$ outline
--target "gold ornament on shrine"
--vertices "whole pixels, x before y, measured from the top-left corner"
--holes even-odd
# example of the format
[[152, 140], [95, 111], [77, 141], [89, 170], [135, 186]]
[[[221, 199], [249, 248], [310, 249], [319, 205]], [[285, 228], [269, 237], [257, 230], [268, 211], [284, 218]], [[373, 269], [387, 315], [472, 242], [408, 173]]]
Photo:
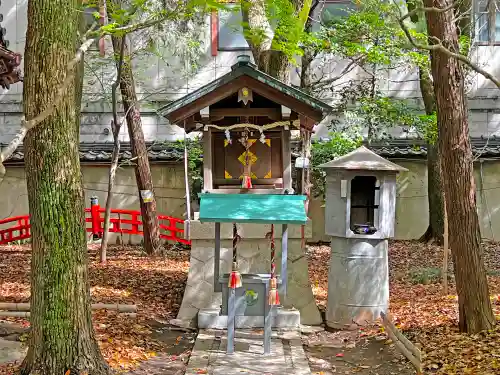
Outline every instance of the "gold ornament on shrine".
[[253, 95], [252, 90], [246, 87], [242, 87], [238, 92], [238, 102], [242, 102], [241, 101], [246, 105], [249, 103], [247, 102], [253, 102]]

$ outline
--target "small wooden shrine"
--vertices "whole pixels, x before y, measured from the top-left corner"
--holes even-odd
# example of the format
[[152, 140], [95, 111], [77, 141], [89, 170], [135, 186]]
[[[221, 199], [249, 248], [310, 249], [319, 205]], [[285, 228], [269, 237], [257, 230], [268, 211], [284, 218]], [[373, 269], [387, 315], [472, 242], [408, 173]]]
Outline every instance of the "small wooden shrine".
[[[218, 314], [225, 319], [228, 330], [228, 353], [234, 352], [234, 334], [237, 316], [263, 316], [264, 336], [264, 353], [270, 353], [272, 320], [276, 313], [273, 309], [280, 305], [279, 288], [281, 294], [287, 295], [287, 277], [288, 224], [304, 225], [307, 221], [306, 195], [295, 195], [292, 188], [291, 131], [298, 130], [310, 134], [315, 126], [333, 109], [324, 103], [259, 71], [247, 56], [240, 56], [237, 62], [227, 74], [159, 110], [159, 114], [190, 132], [203, 131], [203, 191], [200, 195], [199, 222], [204, 223], [215, 223], [214, 244], [214, 292], [222, 292], [223, 300]], [[271, 230], [265, 235], [269, 242], [271, 266], [267, 273], [251, 274], [239, 274], [238, 248], [246, 242], [240, 235], [242, 226], [248, 223], [270, 224]], [[233, 228], [232, 247], [232, 267], [230, 273], [221, 275], [219, 271], [221, 248], [221, 223], [231, 223]], [[281, 276], [276, 271], [275, 227], [278, 223], [281, 227]], [[256, 296], [249, 303], [248, 295]], [[252, 289], [244, 289], [252, 284]]]
[[[249, 56], [240, 56], [238, 61], [232, 68], [231, 72], [159, 110], [159, 114], [167, 118], [169, 122], [185, 128], [187, 132], [196, 131], [203, 131], [204, 154], [204, 168], [203, 179], [205, 192], [214, 193], [268, 193], [277, 194], [292, 190], [290, 131], [302, 128], [309, 132], [313, 131], [313, 126], [322, 120], [326, 114], [332, 110], [330, 106], [257, 70], [255, 65], [249, 62]], [[252, 186], [251, 192], [241, 185], [244, 175], [250, 175]]]

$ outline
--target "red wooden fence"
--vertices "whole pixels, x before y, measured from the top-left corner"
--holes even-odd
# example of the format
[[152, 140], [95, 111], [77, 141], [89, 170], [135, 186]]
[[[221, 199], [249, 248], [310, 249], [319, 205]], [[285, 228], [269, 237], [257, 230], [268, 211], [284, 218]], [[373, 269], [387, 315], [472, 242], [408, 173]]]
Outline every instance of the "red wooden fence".
[[[137, 235], [143, 235], [142, 226], [141, 215], [140, 211], [115, 209], [111, 209], [110, 227], [109, 232]], [[29, 215], [24, 215], [0, 220], [0, 226], [13, 225], [0, 230], [0, 246], [18, 240], [27, 239], [31, 237], [31, 232], [30, 219]], [[184, 220], [159, 214], [160, 237], [169, 241], [175, 241], [184, 244], [190, 244], [191, 242], [183, 238], [184, 232]], [[94, 202], [90, 208], [85, 209], [86, 216], [85, 220], [87, 224], [86, 231], [92, 234], [94, 238], [102, 238], [104, 222], [104, 209]]]

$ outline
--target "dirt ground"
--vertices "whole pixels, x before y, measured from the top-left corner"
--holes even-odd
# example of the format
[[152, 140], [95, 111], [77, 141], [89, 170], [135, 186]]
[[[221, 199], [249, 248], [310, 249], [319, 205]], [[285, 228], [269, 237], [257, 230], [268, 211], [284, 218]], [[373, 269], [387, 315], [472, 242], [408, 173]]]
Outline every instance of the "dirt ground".
[[[93, 314], [96, 335], [105, 358], [118, 373], [129, 375], [183, 375], [195, 340], [196, 332], [170, 326], [168, 322], [175, 317], [181, 302], [189, 267], [189, 250], [169, 251], [165, 258], [149, 259], [137, 247], [115, 247], [109, 250], [109, 263], [105, 266], [98, 264], [96, 248], [90, 248], [90, 281], [93, 302], [132, 304], [138, 305], [137, 319], [127, 318], [113, 312], [97, 311]], [[442, 257], [442, 248], [409, 241], [392, 241], [389, 249], [390, 295], [390, 313], [392, 321], [411, 341], [421, 347], [424, 359], [424, 374], [470, 374], [491, 375], [500, 374], [500, 327], [478, 335], [465, 335], [457, 331], [458, 316], [456, 294], [452, 273], [453, 266], [450, 260], [449, 294], [443, 295], [439, 274]], [[303, 343], [313, 374], [415, 375], [411, 366], [397, 351], [377, 324], [367, 329], [347, 332], [332, 332], [320, 331], [303, 335]], [[30, 246], [0, 247], [0, 302], [27, 302], [29, 297]], [[324, 311], [326, 306], [330, 250], [328, 246], [308, 246], [309, 272], [310, 280], [319, 308]], [[500, 318], [500, 278], [499, 243], [484, 243], [484, 254], [494, 312]], [[0, 366], [0, 375], [13, 375], [16, 366]], [[27, 327], [30, 323], [24, 319], [7, 319]]]
[[150, 360], [143, 362], [135, 369], [124, 374], [126, 375], [182, 375], [185, 373], [187, 364], [196, 339], [196, 331], [192, 330], [180, 330], [167, 324], [163, 324], [157, 321], [152, 321], [149, 323], [152, 330], [151, 339], [156, 340], [165, 344], [163, 350]]
[[412, 375], [416, 373], [406, 359], [395, 349], [393, 344], [388, 343], [385, 334], [373, 337], [362, 337], [359, 332], [348, 332], [344, 331], [332, 332], [327, 331], [303, 336], [304, 349], [309, 360], [310, 367], [313, 374], [329, 375], [338, 374], [384, 375]]

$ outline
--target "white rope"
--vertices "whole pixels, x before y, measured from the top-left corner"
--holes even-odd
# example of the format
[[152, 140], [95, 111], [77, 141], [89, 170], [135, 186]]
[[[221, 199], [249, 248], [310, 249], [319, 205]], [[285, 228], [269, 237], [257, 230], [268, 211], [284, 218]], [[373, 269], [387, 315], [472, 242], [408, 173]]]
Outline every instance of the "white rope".
[[262, 133], [267, 130], [278, 127], [283, 127], [292, 125], [293, 127], [300, 128], [300, 120], [296, 120], [292, 121], [280, 121], [260, 126], [259, 125], [247, 123], [235, 124], [227, 126], [223, 126], [212, 124], [203, 124], [199, 123], [195, 126], [198, 128], [206, 127], [213, 128], [220, 130], [228, 131], [239, 128], [246, 128], [244, 127], [255, 129]]

